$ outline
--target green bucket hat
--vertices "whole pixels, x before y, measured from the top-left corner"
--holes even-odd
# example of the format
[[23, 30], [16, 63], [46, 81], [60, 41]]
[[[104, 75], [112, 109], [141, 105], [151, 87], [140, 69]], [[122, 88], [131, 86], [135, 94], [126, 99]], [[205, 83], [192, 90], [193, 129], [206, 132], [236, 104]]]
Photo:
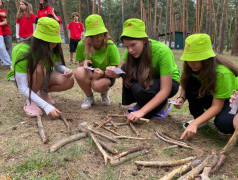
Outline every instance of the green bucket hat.
[[34, 31], [33, 36], [44, 41], [54, 43], [61, 43], [62, 41], [60, 35], [60, 28], [59, 23], [55, 20], [51, 18], [47, 17], [43, 17], [39, 19], [37, 25], [35, 32]]
[[93, 15], [88, 16], [85, 21], [86, 31], [85, 35], [84, 35], [85, 37], [90, 36], [92, 36], [107, 32], [109, 31], [105, 28], [105, 26], [101, 16], [96, 14], [91, 14]]
[[129, 19], [126, 21], [125, 22], [123, 26], [123, 31], [121, 35], [121, 37], [124, 36], [135, 38], [143, 38], [148, 37], [148, 36], [145, 31], [145, 25], [143, 21], [139, 19], [131, 18], [133, 19]]
[[205, 60], [209, 58], [214, 57], [216, 56], [212, 48], [211, 40], [209, 35], [207, 34], [193, 34], [186, 38], [185, 42], [185, 46], [183, 54], [180, 59], [184, 61], [200, 61]]

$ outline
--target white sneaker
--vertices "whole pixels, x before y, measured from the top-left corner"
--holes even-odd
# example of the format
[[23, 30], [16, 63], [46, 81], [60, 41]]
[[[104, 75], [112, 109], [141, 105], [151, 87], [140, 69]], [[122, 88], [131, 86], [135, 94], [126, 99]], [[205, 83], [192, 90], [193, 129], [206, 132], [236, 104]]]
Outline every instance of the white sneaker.
[[15, 77], [13, 76], [8, 80], [11, 81], [15, 81]]
[[108, 92], [105, 94], [101, 94], [101, 99], [102, 97], [101, 104], [104, 105], [110, 105], [110, 100]]
[[[189, 124], [193, 121], [195, 120], [193, 118], [192, 120], [188, 121], [183, 124], [183, 128], [186, 129]], [[197, 128], [205, 127], [203, 126], [207, 125], [207, 122], [206, 122], [202, 124]]]
[[85, 97], [87, 98], [85, 99], [83, 104], [81, 106], [82, 109], [86, 109], [91, 107], [94, 103], [94, 96], [93, 95], [89, 97]]

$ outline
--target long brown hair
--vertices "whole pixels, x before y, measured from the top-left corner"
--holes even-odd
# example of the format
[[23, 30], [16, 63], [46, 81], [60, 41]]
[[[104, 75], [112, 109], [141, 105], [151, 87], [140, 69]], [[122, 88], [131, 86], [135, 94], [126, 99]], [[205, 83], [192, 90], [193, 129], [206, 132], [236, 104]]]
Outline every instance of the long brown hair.
[[48, 1], [46, 0], [44, 0], [44, 3], [42, 5], [39, 1], [39, 8], [40, 10], [48, 7]]
[[[93, 56], [91, 55], [95, 53], [95, 50], [93, 44], [93, 36], [86, 36], [88, 37], [84, 37], [83, 40], [85, 48], [85, 53], [88, 58], [90, 58]], [[103, 48], [104, 46], [105, 50], [108, 46], [108, 40], [112, 40], [113, 41], [111, 37], [111, 35], [110, 37], [106, 31], [104, 34], [103, 44]]]
[[139, 83], [143, 88], [148, 89], [152, 86], [153, 82], [153, 70], [151, 52], [151, 45], [148, 40], [148, 38], [133, 38], [124, 36], [121, 38], [122, 42], [125, 40], [140, 40], [145, 39], [145, 43], [140, 57], [137, 59], [136, 59], [131, 55], [128, 52], [127, 56], [125, 70], [125, 75], [123, 78], [124, 85], [128, 88], [131, 88], [135, 81], [139, 82]]
[[[221, 64], [225, 66], [231, 70], [235, 75], [236, 76], [238, 76], [238, 68], [235, 64], [219, 55], [216, 55], [216, 57], [212, 57], [208, 59], [201, 61], [202, 63], [202, 67], [198, 74], [200, 79], [201, 85], [201, 86], [198, 92], [200, 98], [207, 94], [212, 94], [216, 93], [216, 69], [218, 64]], [[191, 68], [189, 66], [186, 60], [183, 65], [183, 72], [181, 78], [181, 85], [184, 90], [186, 90], [188, 81], [190, 77], [193, 72]]]
[[2, 3], [2, 7], [0, 7], [1, 10], [5, 10], [4, 3], [4, 1], [2, 0], [0, 0]]
[[[25, 0], [21, 0], [19, 3], [21, 2], [25, 4], [26, 8], [25, 13], [26, 14], [26, 18], [30, 18], [30, 17], [32, 10], [32, 5], [26, 1]], [[17, 18], [20, 19], [23, 17], [24, 11], [20, 10], [22, 9], [20, 7], [17, 13]]]
[[[42, 72], [44, 72], [44, 67], [49, 67], [49, 77], [53, 70], [54, 64], [52, 56], [52, 52], [50, 49], [50, 43], [39, 39], [34, 37], [35, 36], [31, 36], [31, 37], [26, 39], [22, 42], [19, 44], [24, 43], [29, 44], [30, 48], [29, 52], [25, 54], [22, 55], [23, 58], [19, 59], [17, 59], [15, 65], [20, 62], [27, 59], [28, 61], [28, 65], [27, 69], [29, 80], [28, 78], [29, 83], [30, 93], [33, 86], [33, 75], [38, 65], [41, 63], [43, 64], [42, 68]], [[56, 56], [57, 57], [61, 59], [61, 62], [64, 66], [65, 64], [62, 48], [60, 43], [58, 43], [56, 47], [53, 50]], [[21, 50], [21, 48], [18, 49]]]

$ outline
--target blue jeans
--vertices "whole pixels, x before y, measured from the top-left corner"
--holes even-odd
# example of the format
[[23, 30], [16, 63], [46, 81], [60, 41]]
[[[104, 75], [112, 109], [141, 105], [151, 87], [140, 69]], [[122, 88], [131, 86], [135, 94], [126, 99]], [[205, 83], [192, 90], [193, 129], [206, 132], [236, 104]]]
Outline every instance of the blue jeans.
[[6, 48], [7, 51], [11, 59], [12, 47], [12, 35], [4, 35], [3, 38], [4, 36], [4, 41]]
[[5, 47], [4, 40], [3, 36], [0, 36], [0, 57], [4, 65], [9, 66], [13, 65], [12, 64], [11, 58], [10, 57]]

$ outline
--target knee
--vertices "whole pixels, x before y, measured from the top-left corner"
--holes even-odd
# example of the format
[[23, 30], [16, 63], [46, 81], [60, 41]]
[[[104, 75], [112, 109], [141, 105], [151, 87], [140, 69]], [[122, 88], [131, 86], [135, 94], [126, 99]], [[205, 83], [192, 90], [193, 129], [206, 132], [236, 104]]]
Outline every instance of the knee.
[[226, 134], [232, 134], [234, 131], [233, 120], [229, 120], [225, 118], [222, 118], [222, 119], [218, 117], [216, 117], [214, 121], [215, 124], [219, 131]]
[[92, 81], [91, 84], [92, 89], [95, 91], [101, 93], [99, 92], [104, 92], [109, 90], [109, 83], [102, 81], [104, 82], [100, 81]]
[[66, 85], [67, 89], [71, 89], [74, 85], [74, 78], [72, 77], [71, 76], [68, 80]]
[[84, 67], [78, 67], [75, 71], [74, 75], [76, 79], [77, 80], [81, 80], [85, 79], [86, 73], [86, 71]]

